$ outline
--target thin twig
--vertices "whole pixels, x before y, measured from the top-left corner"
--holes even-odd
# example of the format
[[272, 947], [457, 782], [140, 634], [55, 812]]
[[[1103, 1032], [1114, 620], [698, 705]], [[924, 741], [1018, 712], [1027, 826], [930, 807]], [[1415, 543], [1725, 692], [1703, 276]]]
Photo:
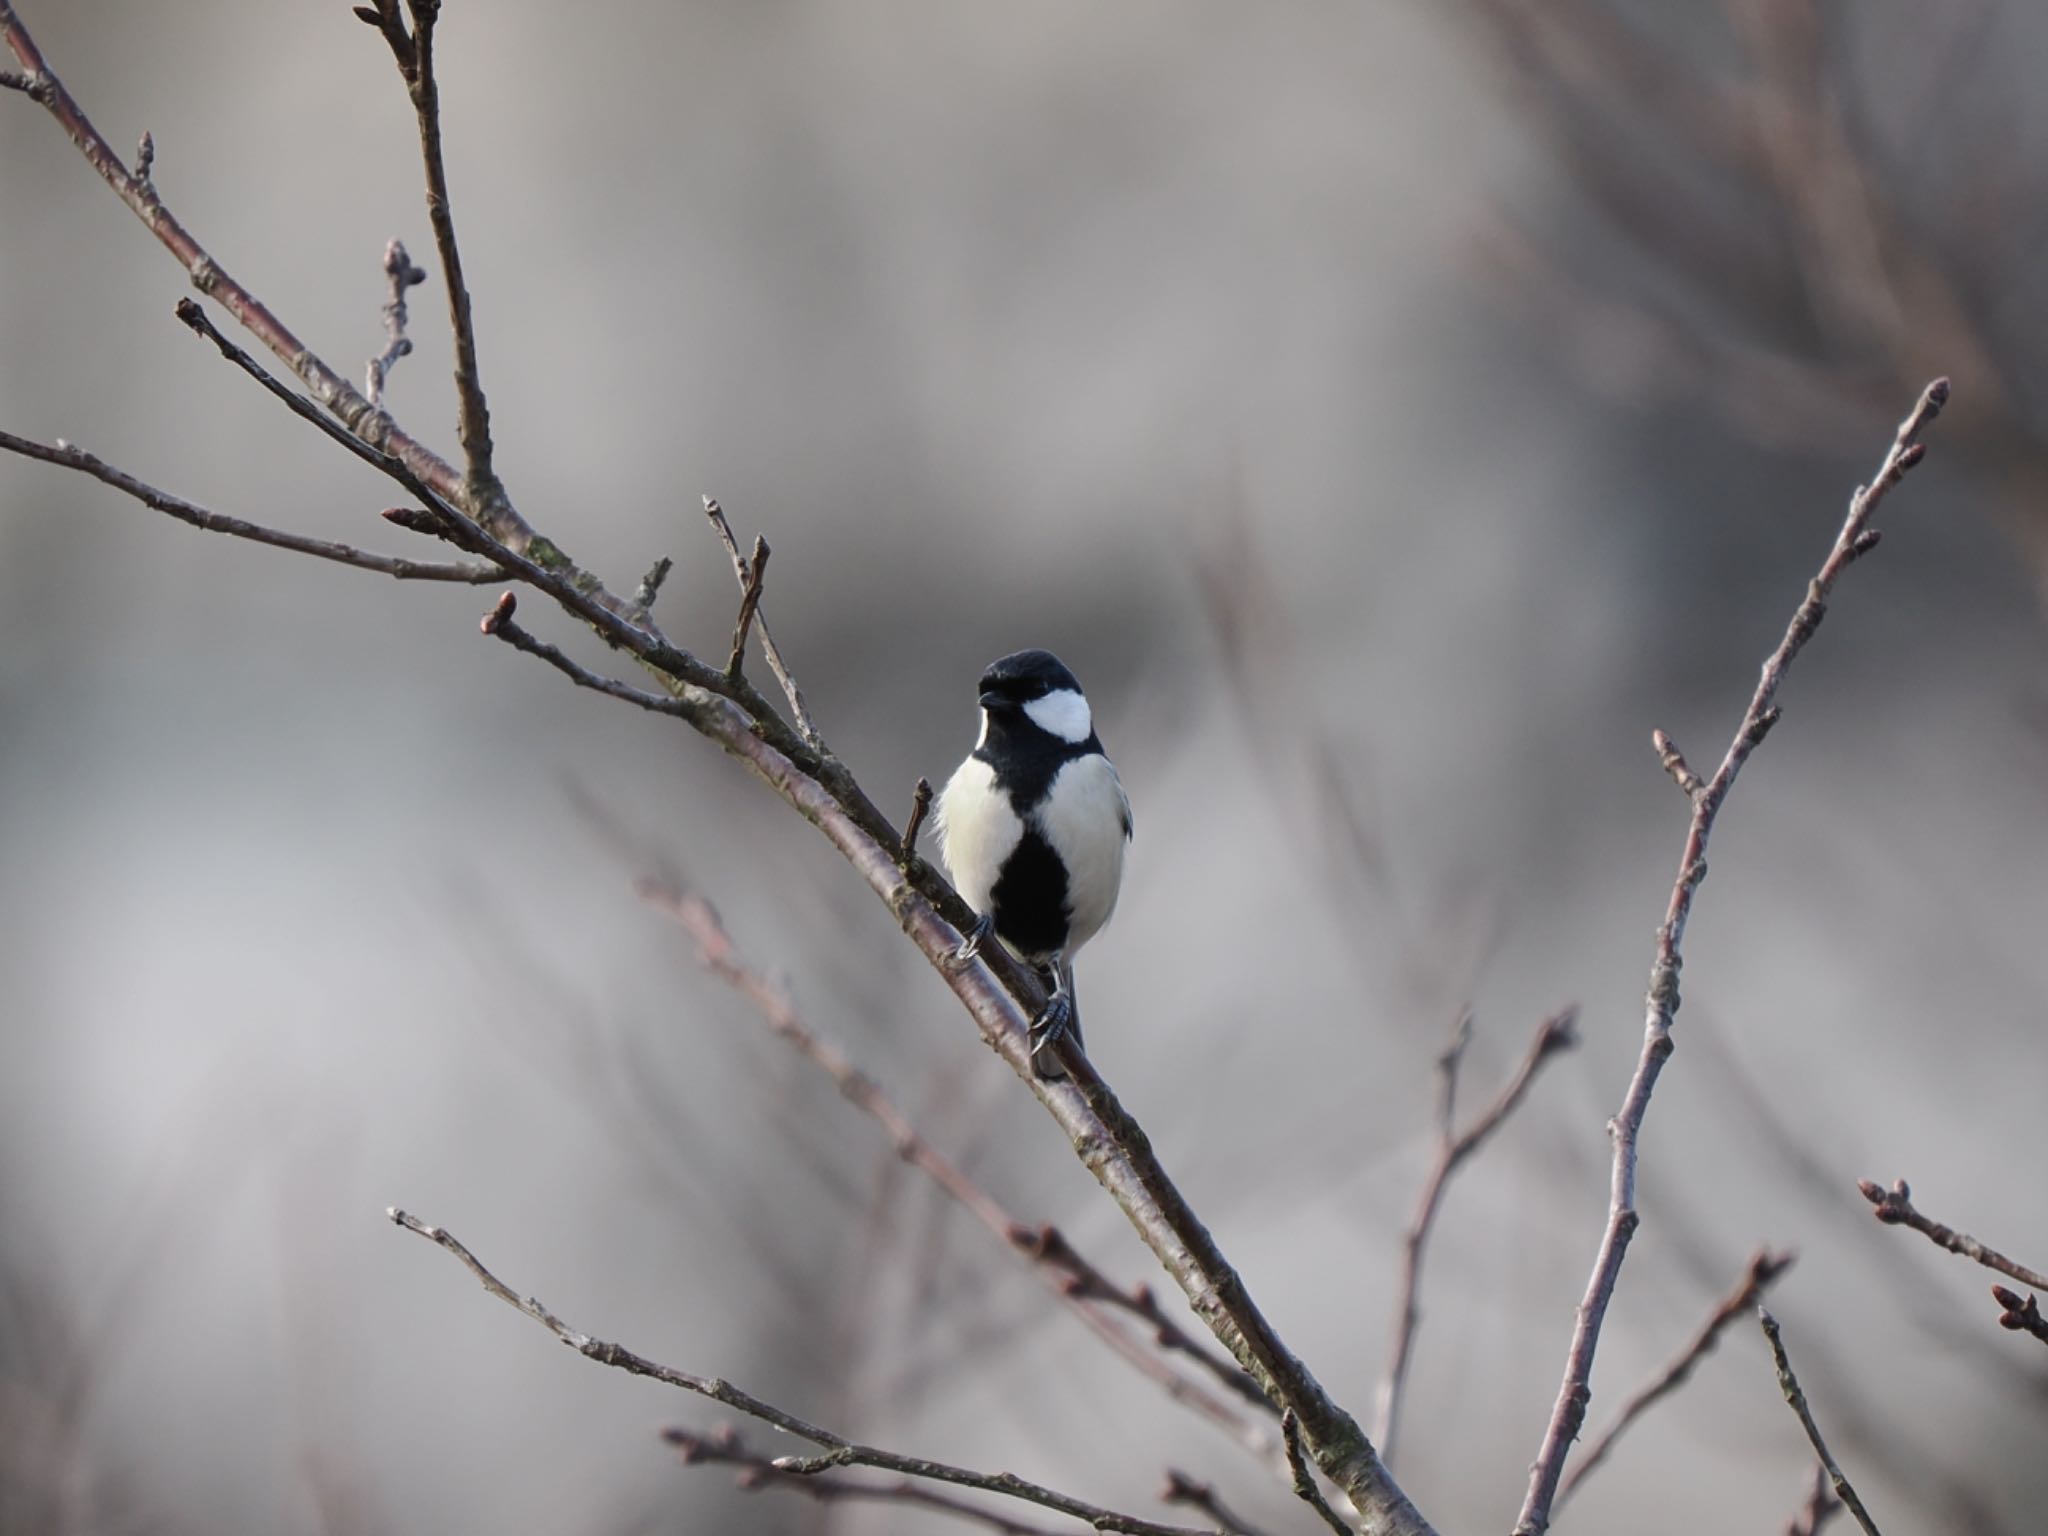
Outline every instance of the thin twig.
[[1625, 1402], [1614, 1420], [1576, 1460], [1555, 1501], [1554, 1508], [1561, 1508], [1600, 1464], [1633, 1423], [1655, 1403], [1685, 1383], [1700, 1360], [1714, 1348], [1722, 1331], [1759, 1304], [1763, 1292], [1791, 1266], [1794, 1256], [1788, 1252], [1774, 1253], [1761, 1249], [1751, 1256], [1743, 1278], [1721, 1299], [1684, 1348], [1663, 1369]]
[[1994, 1299], [2003, 1310], [1998, 1321], [2002, 1327], [2014, 1331], [2024, 1331], [2048, 1344], [2048, 1318], [2041, 1313], [2036, 1296], [2030, 1295], [2023, 1297], [2009, 1288], [1994, 1284], [1991, 1289]]
[[1834, 1495], [1826, 1468], [1817, 1461], [1809, 1471], [1806, 1490], [1799, 1508], [1786, 1528], [1785, 1536], [1819, 1536], [1827, 1524], [1843, 1511], [1843, 1505]]
[[1470, 1037], [1470, 1015], [1463, 1016], [1450, 1046], [1439, 1056], [1438, 1154], [1404, 1234], [1402, 1265], [1387, 1367], [1379, 1387], [1373, 1439], [1385, 1461], [1393, 1463], [1403, 1396], [1420, 1312], [1418, 1297], [1424, 1251], [1450, 1177], [1517, 1108], [1546, 1061], [1576, 1045], [1576, 1008], [1567, 1008], [1541, 1021], [1516, 1071], [1494, 1101], [1461, 1135], [1455, 1131], [1454, 1114], [1458, 1072]]
[[659, 695], [636, 689], [583, 667], [550, 643], [540, 640], [514, 622], [512, 616], [516, 610], [516, 594], [507, 590], [480, 622], [481, 632], [546, 662], [582, 687], [614, 697], [651, 712], [692, 719], [698, 711], [691, 703], [668, 695]]
[[1677, 745], [1663, 730], [1653, 730], [1653, 746], [1663, 767], [1688, 799], [1696, 799], [1705, 787], [1704, 781], [1691, 769]]
[[1340, 1518], [1321, 1492], [1307, 1463], [1303, 1448], [1300, 1421], [1290, 1408], [1282, 1414], [1282, 1435], [1295, 1493], [1314, 1510], [1330, 1529], [1344, 1536], [1351, 1536], [1351, 1528]]
[[1213, 1484], [1199, 1480], [1180, 1470], [1169, 1466], [1165, 1470], [1165, 1482], [1159, 1496], [1166, 1505], [1198, 1509], [1214, 1521], [1218, 1529], [1240, 1536], [1260, 1536], [1258, 1529], [1231, 1510]]
[[663, 1428], [661, 1438], [676, 1449], [683, 1465], [720, 1464], [739, 1468], [738, 1486], [749, 1491], [780, 1487], [823, 1503], [858, 1501], [908, 1505], [981, 1525], [1004, 1536], [1062, 1536], [1049, 1528], [1012, 1519], [1001, 1511], [934, 1490], [907, 1478], [887, 1483], [833, 1475], [802, 1476], [778, 1469], [771, 1457], [751, 1449], [730, 1425], [704, 1434], [677, 1425]]
[[652, 1361], [620, 1345], [597, 1339], [571, 1327], [533, 1297], [521, 1297], [493, 1274], [452, 1234], [394, 1207], [386, 1211], [392, 1222], [441, 1246], [456, 1257], [492, 1295], [552, 1332], [559, 1341], [591, 1360], [706, 1397], [824, 1448], [819, 1456], [774, 1458], [771, 1464], [775, 1471], [807, 1476], [852, 1466], [865, 1466], [1003, 1495], [1046, 1507], [1092, 1524], [1096, 1529], [1136, 1536], [1211, 1536], [1205, 1532], [1153, 1522], [1091, 1504], [1008, 1473], [985, 1473], [866, 1446], [809, 1422], [720, 1379], [705, 1377]]
[[211, 511], [155, 487], [62, 440], [50, 446], [0, 430], [0, 450], [86, 474], [160, 512], [196, 528], [404, 580], [483, 584], [503, 580], [506, 573], [489, 564], [424, 562], [362, 550], [347, 544], [304, 536]]
[[1269, 1435], [1248, 1423], [1240, 1412], [1174, 1372], [1086, 1304], [1094, 1301], [1134, 1315], [1149, 1325], [1158, 1347], [1190, 1357], [1237, 1397], [1269, 1413], [1270, 1404], [1240, 1368], [1206, 1348], [1163, 1313], [1149, 1287], [1138, 1285], [1124, 1291], [1077, 1251], [1056, 1227], [1024, 1223], [920, 1134], [894, 1102], [837, 1047], [819, 1037], [799, 1015], [786, 992], [744, 961], [711, 903], [656, 880], [642, 880], [639, 894], [693, 937], [704, 967], [751, 1002], [770, 1031], [831, 1077], [844, 1098], [878, 1122], [903, 1160], [920, 1170], [1014, 1253], [1035, 1261], [1034, 1268], [1050, 1289], [1103, 1339], [1179, 1401], [1225, 1428], [1256, 1455], [1269, 1455], [1274, 1448]]
[[1924, 1215], [1912, 1204], [1910, 1186], [1901, 1178], [1887, 1191], [1870, 1179], [1859, 1181], [1859, 1190], [1875, 1208], [1874, 1214], [1879, 1223], [1906, 1226], [1923, 1234], [1936, 1245], [2036, 1289], [2048, 1290], [2048, 1276], [2014, 1261], [1970, 1236]]
[[673, 561], [670, 557], [664, 556], [657, 559], [647, 572], [636, 589], [633, 600], [634, 607], [644, 616], [649, 615], [660, 589], [673, 568]]
[[933, 788], [928, 779], [920, 775], [914, 787], [912, 812], [906, 823], [898, 851], [898, 865], [906, 868], [916, 856], [916, 845], [919, 834], [927, 818], [933, 798]]
[[395, 362], [413, 352], [413, 343], [405, 332], [408, 322], [407, 289], [427, 281], [427, 273], [412, 262], [402, 242], [395, 238], [387, 243], [382, 266], [389, 284], [389, 295], [380, 311], [387, 338], [385, 347], [368, 361], [366, 372], [366, 396], [373, 405], [381, 404], [384, 385]]
[[[754, 593], [755, 622], [759, 630], [764, 657], [788, 700], [794, 721], [805, 742], [814, 750], [823, 751], [823, 743], [800, 690], [784, 661], [771, 633], [765, 613], [759, 612], [759, 590]], [[702, 497], [704, 511], [730, 557], [743, 597], [743, 614], [745, 610], [744, 595], [753, 581], [748, 564], [718, 501], [709, 495]], [[766, 549], [757, 538], [756, 549]]]
[[726, 669], [727, 677], [737, 680], [741, 675], [748, 636], [755, 619], [765, 583], [765, 570], [771, 551], [764, 538], [757, 534], [750, 560], [746, 563], [740, 604], [736, 618], [732, 644]]
[[1790, 1362], [1782, 1339], [1780, 1326], [1769, 1310], [1759, 1304], [1757, 1315], [1773, 1355], [1781, 1391], [1798, 1418], [1816, 1454], [1826, 1471], [1834, 1493], [1869, 1536], [1880, 1536], [1877, 1527], [1825, 1444]]
[[458, 402], [458, 435], [465, 457], [465, 502], [480, 523], [499, 538], [502, 512], [510, 509], [506, 493], [495, 472], [488, 406], [481, 380], [471, 302], [454, 225], [443, 145], [434, 51], [435, 31], [441, 8], [440, 0], [407, 0], [412, 22], [410, 47], [394, 42], [395, 6], [379, 2], [380, 27], [391, 47], [416, 113], [426, 185], [426, 204], [448, 296]]
[[1640, 1220], [1635, 1205], [1637, 1141], [1655, 1083], [1673, 1049], [1671, 1026], [1679, 1007], [1683, 936], [1696, 891], [1707, 872], [1706, 851], [1716, 818], [1743, 765], [1781, 715], [1775, 698], [1793, 661], [1820, 624], [1836, 579], [1870, 544], [1861, 536], [1885, 496], [1925, 455], [1918, 436], [1949, 399], [1946, 378], [1930, 383], [1899, 427], [1873, 482], [1854, 493], [1841, 529], [1775, 651], [1765, 661], [1759, 682], [1719, 768], [1693, 800], [1690, 824], [1663, 923], [1659, 928], [1647, 997], [1643, 1047], [1620, 1110], [1610, 1123], [1613, 1157], [1608, 1217], [1584, 1297], [1579, 1305], [1560, 1388], [1535, 1461], [1514, 1536], [1538, 1536], [1546, 1530], [1568, 1453], [1584, 1422], [1599, 1335], [1627, 1249]]

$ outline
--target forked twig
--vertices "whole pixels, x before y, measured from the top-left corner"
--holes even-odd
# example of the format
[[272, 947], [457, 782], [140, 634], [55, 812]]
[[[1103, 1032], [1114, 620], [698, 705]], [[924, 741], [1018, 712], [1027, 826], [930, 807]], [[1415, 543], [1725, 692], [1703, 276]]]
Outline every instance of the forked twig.
[[1212, 1536], [1208, 1533], [1145, 1520], [1097, 1506], [1007, 1473], [983, 1473], [923, 1458], [909, 1457], [860, 1444], [807, 1421], [722, 1380], [663, 1365], [615, 1343], [604, 1341], [571, 1327], [533, 1297], [523, 1297], [504, 1284], [454, 1235], [394, 1207], [386, 1211], [391, 1222], [442, 1247], [464, 1265], [489, 1293], [542, 1326], [564, 1344], [589, 1359], [708, 1398], [824, 1448], [819, 1456], [775, 1458], [770, 1465], [778, 1472], [807, 1475], [848, 1467], [865, 1466], [999, 1494], [1046, 1507], [1092, 1524], [1098, 1530], [1137, 1536]]
[[1439, 1058], [1438, 1156], [1426, 1179], [1403, 1238], [1403, 1258], [1389, 1362], [1379, 1388], [1373, 1439], [1383, 1458], [1392, 1464], [1412, 1346], [1420, 1315], [1418, 1294], [1425, 1247], [1451, 1176], [1517, 1108], [1544, 1064], [1552, 1057], [1577, 1045], [1575, 1008], [1567, 1008], [1541, 1021], [1518, 1068], [1492, 1104], [1461, 1134], [1455, 1131], [1454, 1116], [1458, 1072], [1470, 1037], [1470, 1016], [1464, 1016], [1449, 1048]]
[[765, 614], [760, 611], [759, 568], [765, 561], [767, 547], [758, 537], [756, 543], [757, 558], [750, 567], [717, 500], [707, 495], [702, 498], [703, 509], [731, 559], [742, 594], [741, 624], [736, 626], [734, 660], [727, 672], [737, 675], [739, 657], [745, 642], [745, 621], [750, 617], [759, 631], [764, 657], [788, 700], [797, 729], [811, 749], [823, 751], [823, 743], [803, 697], [772, 636]]
[[683, 1465], [720, 1464], [739, 1468], [739, 1486], [750, 1491], [780, 1487], [822, 1503], [869, 1502], [907, 1505], [981, 1525], [1004, 1536], [1065, 1536], [1044, 1526], [1017, 1521], [996, 1508], [978, 1505], [906, 1478], [888, 1483], [830, 1474], [807, 1476], [782, 1471], [771, 1457], [751, 1449], [729, 1425], [705, 1435], [678, 1425], [662, 1429], [661, 1438], [676, 1449]]
[[1343, 1536], [1351, 1536], [1351, 1529], [1338, 1515], [1317, 1486], [1304, 1453], [1300, 1424], [1291, 1408], [1282, 1414], [1282, 1434], [1295, 1493], [1314, 1510], [1329, 1528]]
[[1850, 565], [1876, 545], [1878, 535], [1868, 522], [1887, 494], [1925, 455], [1919, 435], [1948, 401], [1949, 382], [1942, 377], [1929, 384], [1898, 429], [1873, 482], [1856, 490], [1838, 535], [1776, 649], [1765, 661], [1757, 687], [1717, 771], [1692, 798], [1692, 814], [1676, 877], [1657, 940], [1647, 997], [1643, 1047], [1620, 1110], [1610, 1124], [1613, 1158], [1608, 1217], [1583, 1299], [1579, 1305], [1560, 1387], [1535, 1460], [1514, 1536], [1538, 1536], [1546, 1530], [1569, 1450], [1584, 1424], [1598, 1339], [1629, 1243], [1640, 1221], [1635, 1204], [1637, 1141], [1655, 1083], [1673, 1049], [1671, 1028], [1679, 1006], [1683, 940], [1695, 893], [1707, 874], [1706, 848], [1718, 814], [1743, 765], [1781, 716], [1776, 697], [1791, 664], [1822, 622], [1835, 582]]
[[1762, 1293], [1792, 1265], [1793, 1255], [1788, 1252], [1774, 1253], [1761, 1249], [1751, 1256], [1744, 1276], [1730, 1292], [1720, 1300], [1689, 1342], [1660, 1372], [1625, 1402], [1612, 1424], [1586, 1447], [1574, 1464], [1557, 1497], [1554, 1508], [1561, 1507], [1604, 1460], [1620, 1437], [1655, 1403], [1685, 1383], [1700, 1360], [1714, 1348], [1722, 1331], [1759, 1304]]

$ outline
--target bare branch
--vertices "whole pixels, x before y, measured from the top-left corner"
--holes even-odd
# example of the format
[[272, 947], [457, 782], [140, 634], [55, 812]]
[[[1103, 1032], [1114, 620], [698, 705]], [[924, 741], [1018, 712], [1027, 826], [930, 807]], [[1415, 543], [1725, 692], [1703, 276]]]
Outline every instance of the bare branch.
[[1454, 1110], [1458, 1071], [1470, 1037], [1470, 1016], [1462, 1018], [1451, 1045], [1440, 1057], [1439, 1150], [1403, 1237], [1403, 1258], [1388, 1365], [1379, 1388], [1373, 1440], [1390, 1466], [1393, 1461], [1402, 1401], [1415, 1332], [1420, 1318], [1418, 1296], [1424, 1251], [1448, 1182], [1459, 1166], [1476, 1151], [1520, 1103], [1546, 1060], [1577, 1045], [1575, 1008], [1566, 1008], [1540, 1022], [1517, 1070], [1495, 1100], [1462, 1135], [1454, 1132]]
[[548, 663], [582, 687], [614, 697], [651, 712], [695, 719], [698, 708], [687, 700], [645, 692], [586, 669], [551, 644], [542, 641], [512, 621], [516, 606], [516, 594], [507, 590], [480, 623], [481, 632]]
[[[771, 634], [765, 614], [759, 611], [758, 577], [753, 573], [766, 558], [766, 545], [756, 538], [757, 561], [751, 569], [716, 498], [707, 495], [702, 498], [704, 511], [730, 557], [743, 595], [741, 616], [744, 620], [750, 611], [745, 596], [750, 587], [754, 588], [752, 613], [760, 634], [764, 656], [790, 704], [793, 719], [805, 742], [815, 751], [824, 751], [822, 740], [804, 699]], [[744, 631], [736, 631], [735, 658], [744, 647]], [[737, 675], [737, 659], [727, 671]]]
[[2023, 1298], [2016, 1292], [2006, 1287], [1993, 1284], [1992, 1295], [2003, 1310], [1998, 1322], [2007, 1330], [2027, 1332], [2048, 1344], [2048, 1320], [2040, 1311], [2036, 1296], [2030, 1295]]
[[1775, 700], [1790, 665], [1821, 623], [1836, 579], [1853, 560], [1858, 540], [1887, 493], [1917, 464], [1925, 449], [1917, 439], [1949, 399], [1949, 383], [1944, 377], [1929, 384], [1898, 429], [1872, 485], [1858, 488], [1832, 547], [1775, 651], [1765, 661], [1759, 682], [1719, 768], [1696, 796], [1679, 868], [1658, 937], [1646, 1003], [1644, 1044], [1621, 1108], [1610, 1125], [1613, 1159], [1608, 1218], [1587, 1288], [1578, 1309], [1560, 1389], [1532, 1470], [1514, 1536], [1538, 1536], [1546, 1530], [1566, 1459], [1585, 1419], [1597, 1341], [1626, 1252], [1640, 1219], [1635, 1207], [1637, 1140], [1655, 1083], [1673, 1049], [1671, 1027], [1679, 1007], [1683, 936], [1697, 888], [1705, 878], [1707, 845], [1718, 813], [1743, 765], [1781, 715]]
[[1873, 1520], [1829, 1451], [1813, 1418], [1784, 1346], [1779, 1325], [1768, 1309], [1758, 1305], [1757, 1315], [1775, 1361], [1781, 1392], [1795, 1413], [1826, 1473], [1835, 1494], [1869, 1536], [1881, 1536]]
[[1807, 1489], [1801, 1505], [1786, 1528], [1785, 1536], [1819, 1536], [1826, 1525], [1843, 1510], [1843, 1506], [1833, 1493], [1826, 1468], [1817, 1461], [1810, 1470]]
[[503, 571], [489, 564], [423, 562], [365, 551], [344, 543], [307, 537], [217, 513], [164, 492], [62, 440], [50, 446], [0, 430], [0, 450], [83, 473], [153, 508], [193, 527], [404, 580], [483, 584], [505, 579]]
[[406, 84], [416, 113], [426, 185], [426, 204], [448, 295], [458, 402], [458, 437], [465, 455], [464, 499], [472, 514], [495, 537], [504, 537], [501, 523], [510, 503], [494, 469], [488, 406], [481, 381], [471, 303], [454, 226], [442, 138], [434, 49], [435, 31], [441, 7], [440, 0], [407, 0], [412, 22], [410, 39], [404, 43], [394, 4], [378, 1], [378, 22]]
[[914, 787], [912, 812], [905, 826], [898, 852], [899, 867], [907, 867], [916, 856], [916, 842], [929, 812], [933, 796], [932, 785], [927, 778], [920, 776]]
[[661, 588], [673, 568], [672, 558], [664, 556], [657, 559], [643, 578], [634, 594], [633, 605], [644, 616], [649, 614]]
[[811, 1423], [725, 1382], [654, 1362], [618, 1344], [607, 1342], [572, 1328], [533, 1297], [520, 1297], [480, 1262], [469, 1249], [445, 1229], [424, 1222], [395, 1207], [386, 1214], [396, 1224], [435, 1243], [454, 1255], [494, 1296], [552, 1332], [558, 1340], [589, 1359], [708, 1398], [825, 1448], [820, 1456], [775, 1458], [769, 1465], [778, 1472], [807, 1476], [852, 1466], [865, 1466], [1003, 1495], [1046, 1507], [1092, 1524], [1098, 1530], [1138, 1536], [1211, 1536], [1204, 1532], [1152, 1522], [1087, 1503], [1008, 1473], [985, 1473], [865, 1446]]
[[765, 570], [771, 551], [764, 538], [756, 535], [751, 561], [746, 563], [740, 606], [736, 618], [733, 639], [726, 671], [729, 678], [737, 679], [741, 675], [747, 640], [759, 606], [765, 580]]
[[381, 403], [384, 384], [397, 361], [413, 352], [413, 344], [405, 332], [408, 322], [407, 289], [427, 281], [427, 273], [412, 262], [402, 242], [395, 238], [388, 242], [383, 259], [383, 269], [389, 283], [389, 296], [380, 309], [387, 338], [386, 346], [368, 361], [365, 394], [373, 406]]
[[1313, 1509], [1331, 1530], [1350, 1536], [1351, 1528], [1337, 1514], [1318, 1488], [1304, 1454], [1300, 1421], [1290, 1408], [1283, 1413], [1282, 1422], [1283, 1439], [1296, 1494]]
[[1653, 746], [1662, 765], [1688, 799], [1695, 799], [1705, 788], [1704, 781], [1691, 769], [1677, 745], [1666, 733], [1660, 729], [1653, 731]]
[[729, 1425], [704, 1435], [677, 1425], [662, 1429], [661, 1439], [678, 1449], [678, 1458], [684, 1465], [719, 1464], [739, 1467], [739, 1486], [750, 1491], [768, 1488], [786, 1489], [826, 1504], [841, 1502], [876, 1502], [909, 1505], [980, 1525], [1006, 1536], [1060, 1536], [1050, 1528], [1015, 1520], [999, 1511], [932, 1489], [907, 1478], [887, 1483], [830, 1475], [802, 1476], [778, 1469], [772, 1458], [750, 1449]]
[[1901, 1178], [1887, 1191], [1871, 1180], [1859, 1181], [1859, 1190], [1875, 1208], [1874, 1214], [1880, 1223], [1906, 1226], [1922, 1233], [1936, 1245], [2036, 1289], [2048, 1290], [2048, 1277], [2013, 1260], [1973, 1238], [1926, 1216], [1912, 1205], [1910, 1186]]
[[1774, 1253], [1761, 1249], [1751, 1256], [1744, 1276], [1716, 1306], [1685, 1347], [1663, 1369], [1625, 1402], [1612, 1424], [1581, 1454], [1557, 1496], [1554, 1507], [1560, 1508], [1601, 1463], [1619, 1439], [1646, 1410], [1685, 1383], [1700, 1360], [1714, 1348], [1722, 1331], [1759, 1304], [1763, 1292], [1791, 1266], [1794, 1256], [1788, 1252]]
[[1239, 1536], [1261, 1536], [1256, 1527], [1235, 1514], [1224, 1501], [1213, 1484], [1199, 1480], [1180, 1470], [1169, 1466], [1165, 1471], [1165, 1483], [1159, 1496], [1162, 1502], [1170, 1506], [1184, 1506], [1200, 1510], [1214, 1521], [1218, 1529], [1235, 1533]]
[[711, 903], [652, 879], [641, 881], [640, 895], [684, 929], [698, 945], [700, 963], [752, 1003], [769, 1029], [833, 1079], [842, 1096], [881, 1125], [900, 1157], [926, 1175], [1015, 1254], [1035, 1260], [1034, 1270], [1057, 1296], [1115, 1350], [1184, 1405], [1215, 1421], [1255, 1455], [1269, 1456], [1275, 1448], [1269, 1436], [1246, 1421], [1241, 1412], [1170, 1369], [1087, 1304], [1098, 1303], [1133, 1314], [1149, 1325], [1159, 1348], [1184, 1354], [1205, 1368], [1234, 1395], [1270, 1413], [1270, 1405], [1253, 1382], [1232, 1363], [1216, 1356], [1165, 1315], [1148, 1287], [1121, 1288], [1083, 1257], [1054, 1226], [1025, 1224], [921, 1135], [893, 1102], [836, 1047], [821, 1038], [800, 1018], [788, 994], [741, 958]]

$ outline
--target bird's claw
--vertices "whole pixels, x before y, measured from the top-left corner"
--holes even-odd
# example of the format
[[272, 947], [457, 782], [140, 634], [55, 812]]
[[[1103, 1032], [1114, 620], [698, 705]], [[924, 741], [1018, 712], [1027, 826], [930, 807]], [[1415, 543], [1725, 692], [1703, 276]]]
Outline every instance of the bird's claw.
[[952, 960], [955, 965], [964, 967], [977, 957], [982, 945], [993, 931], [993, 917], [989, 914], [979, 914], [972, 928], [952, 953]]
[[1057, 989], [1028, 1028], [1028, 1043], [1034, 1069], [1041, 1078], [1058, 1079], [1066, 1075], [1058, 1063], [1056, 1053], [1059, 1043], [1069, 1035], [1074, 1012], [1070, 993]]

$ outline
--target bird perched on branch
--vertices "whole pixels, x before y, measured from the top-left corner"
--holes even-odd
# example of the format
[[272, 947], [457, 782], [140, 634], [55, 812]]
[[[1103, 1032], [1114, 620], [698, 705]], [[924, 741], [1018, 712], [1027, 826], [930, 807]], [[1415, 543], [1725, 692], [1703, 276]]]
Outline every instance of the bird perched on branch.
[[936, 807], [943, 857], [957, 888], [979, 918], [957, 953], [962, 961], [972, 958], [991, 933], [1046, 980], [1050, 997], [1029, 1031], [1034, 1070], [1044, 1079], [1064, 1077], [1053, 1052], [1063, 1035], [1081, 1043], [1072, 969], [1073, 956], [1107, 922], [1115, 906], [1133, 819], [1115, 768], [1105, 755], [1080, 684], [1069, 669], [1047, 650], [1019, 650], [989, 665], [980, 679], [981, 732], [976, 746], [946, 784]]

